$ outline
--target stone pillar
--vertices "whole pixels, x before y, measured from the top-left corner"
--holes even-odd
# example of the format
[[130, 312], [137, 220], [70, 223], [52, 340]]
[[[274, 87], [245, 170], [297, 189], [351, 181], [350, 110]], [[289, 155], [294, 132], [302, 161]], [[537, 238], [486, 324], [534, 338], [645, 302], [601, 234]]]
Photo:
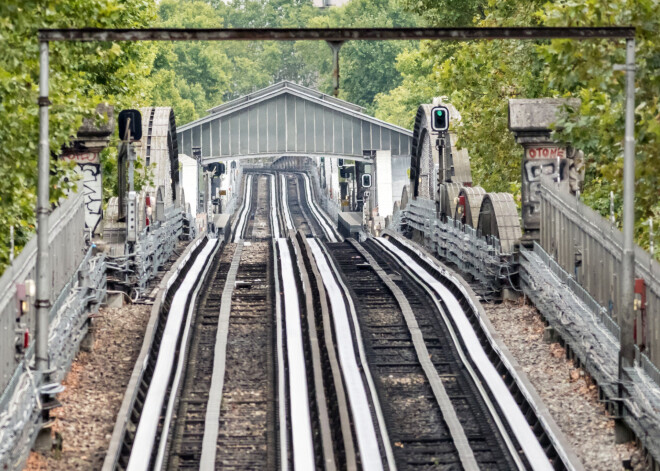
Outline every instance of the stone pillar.
[[94, 118], [85, 119], [76, 136], [69, 147], [65, 147], [60, 158], [67, 161], [73, 161], [77, 163], [76, 171], [82, 178], [82, 189], [84, 197], [85, 211], [85, 227], [91, 232], [92, 236], [99, 235], [101, 230], [103, 194], [101, 165], [100, 160], [100, 152], [108, 146], [115, 125], [113, 107], [105, 104], [99, 104], [96, 109], [97, 118], [104, 120], [103, 124], [97, 125]]
[[575, 192], [579, 190], [583, 177], [582, 163], [583, 157], [582, 151], [575, 150], [566, 144], [554, 141], [551, 136], [553, 124], [565, 113], [565, 106], [578, 107], [581, 100], [573, 99], [510, 99], [509, 104], [509, 128], [513, 133], [517, 142], [525, 148], [522, 164], [522, 226], [525, 232], [524, 239], [535, 239], [539, 238], [540, 222], [540, 201], [539, 194], [542, 176], [546, 175], [558, 179], [557, 187], [560, 191]]

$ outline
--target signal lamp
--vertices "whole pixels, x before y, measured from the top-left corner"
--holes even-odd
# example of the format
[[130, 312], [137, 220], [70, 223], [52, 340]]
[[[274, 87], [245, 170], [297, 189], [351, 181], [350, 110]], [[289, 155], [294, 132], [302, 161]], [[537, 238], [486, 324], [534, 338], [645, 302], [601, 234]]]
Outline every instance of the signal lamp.
[[436, 106], [431, 111], [431, 126], [433, 131], [439, 132], [443, 132], [448, 130], [449, 126], [449, 109], [445, 106]]

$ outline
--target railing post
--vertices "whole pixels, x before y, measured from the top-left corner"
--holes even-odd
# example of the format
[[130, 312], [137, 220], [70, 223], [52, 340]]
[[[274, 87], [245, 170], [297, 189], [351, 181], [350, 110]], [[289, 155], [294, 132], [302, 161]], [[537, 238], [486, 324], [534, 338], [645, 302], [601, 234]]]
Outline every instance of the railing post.
[[38, 175], [37, 218], [37, 294], [35, 303], [36, 311], [36, 366], [39, 371], [44, 372], [49, 369], [48, 338], [51, 276], [50, 271], [48, 239], [48, 219], [50, 212], [49, 192], [50, 162], [49, 135], [49, 114], [48, 107], [50, 103], [49, 98], [49, 45], [47, 41], [40, 41], [40, 48], [39, 109], [39, 142]]

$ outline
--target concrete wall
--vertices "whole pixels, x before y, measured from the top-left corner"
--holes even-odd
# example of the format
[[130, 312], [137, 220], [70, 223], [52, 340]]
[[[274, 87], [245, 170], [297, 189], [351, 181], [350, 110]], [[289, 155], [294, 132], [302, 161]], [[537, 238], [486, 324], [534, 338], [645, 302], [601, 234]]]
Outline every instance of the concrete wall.
[[392, 180], [392, 194], [393, 202], [400, 201], [404, 186], [409, 184], [408, 170], [409, 170], [411, 161], [410, 156], [392, 156], [391, 164]]
[[184, 154], [179, 154], [179, 161], [181, 164], [181, 186], [185, 194], [185, 200], [187, 204], [190, 204], [191, 208], [191, 214], [195, 215], [197, 214], [198, 196], [198, 164], [196, 160]]

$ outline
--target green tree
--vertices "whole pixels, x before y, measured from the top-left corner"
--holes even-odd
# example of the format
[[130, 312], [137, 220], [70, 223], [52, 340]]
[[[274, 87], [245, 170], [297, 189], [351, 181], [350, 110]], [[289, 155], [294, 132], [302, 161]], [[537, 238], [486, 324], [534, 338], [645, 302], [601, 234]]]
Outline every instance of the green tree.
[[[608, 193], [614, 191], [620, 221], [622, 182], [622, 152], [624, 109], [624, 75], [613, 71], [612, 65], [625, 62], [623, 42], [556, 40], [536, 43], [519, 41], [499, 41], [456, 43], [423, 42], [419, 50], [407, 51], [398, 56], [397, 67], [403, 76], [402, 84], [390, 92], [376, 96], [376, 116], [410, 127], [418, 104], [431, 101], [434, 96], [446, 96], [461, 112], [462, 122], [454, 127], [461, 145], [470, 150], [474, 180], [490, 191], [512, 191], [518, 194], [522, 148], [514, 142], [507, 125], [507, 102], [509, 98], [564, 97], [581, 97], [582, 105], [563, 123], [564, 129], [556, 137], [584, 150], [587, 166], [584, 201], [605, 215], [609, 208]], [[637, 168], [636, 229], [637, 241], [643, 246], [648, 247], [648, 217], [660, 218], [659, 176], [660, 172], [660, 109], [658, 104], [660, 49], [660, 5], [654, 0], [595, 0], [587, 3], [562, 0], [546, 3], [539, 1], [498, 2], [494, 0], [464, 2], [464, 11], [459, 14], [452, 0], [401, 0], [409, 9], [422, 15], [429, 24], [440, 26], [463, 25], [471, 18], [473, 26], [522, 26], [527, 25], [572, 26], [632, 25], [637, 27], [637, 105], [636, 110]]]
[[[174, 108], [178, 123], [184, 123], [204, 115], [206, 110], [217, 104], [222, 102], [233, 76], [233, 67], [227, 55], [228, 44], [219, 42], [178, 41], [158, 43], [151, 77], [152, 87], [152, 104], [157, 105], [166, 104]], [[203, 1], [191, 0], [163, 0], [158, 7], [159, 26], [170, 28], [216, 28], [226, 26], [222, 7], [216, 8]]]
[[[407, 49], [414, 49], [418, 46], [413, 41], [352, 41], [343, 45], [340, 51], [340, 98], [365, 107], [368, 112], [374, 112], [374, 98], [379, 93], [386, 93], [398, 86], [403, 78], [396, 66], [396, 57]], [[325, 14], [311, 19], [306, 26], [316, 28], [339, 27], [408, 27], [415, 26], [419, 20], [416, 15], [407, 12], [394, 0], [354, 0], [342, 7], [329, 9]], [[332, 92], [332, 52], [326, 44], [314, 42], [302, 42], [295, 45], [298, 51], [318, 74], [318, 88], [327, 93]]]
[[[582, 104], [568, 119], [559, 138], [572, 142], [585, 151], [586, 162], [585, 201], [604, 215], [609, 211], [609, 191], [615, 192], [618, 221], [622, 221], [623, 136], [625, 112], [625, 73], [613, 71], [613, 64], [625, 63], [625, 47], [623, 41], [575, 41], [557, 40], [539, 47], [539, 52], [546, 63], [545, 77], [553, 95], [581, 97]], [[636, 107], [635, 111], [636, 141], [636, 235], [638, 243], [645, 247], [649, 246], [649, 218], [660, 219], [660, 72], [660, 2], [648, 0], [625, 0], [607, 1], [599, 0], [582, 5], [561, 1], [549, 4], [538, 13], [540, 20], [548, 26], [593, 26], [632, 25], [636, 27]]]
[[[153, 0], [73, 0], [65, 2], [26, 0], [6, 0], [0, 4], [0, 129], [0, 236], [0, 272], [8, 262], [9, 228], [14, 225], [18, 251], [34, 232], [35, 216], [38, 140], [38, 69], [39, 49], [37, 33], [39, 28], [76, 27], [123, 28], [142, 27], [151, 23], [155, 13]], [[93, 116], [93, 111], [99, 102], [110, 102], [120, 108], [124, 106], [136, 106], [147, 98], [143, 79], [149, 72], [151, 62], [148, 48], [134, 43], [64, 43], [52, 42], [50, 46], [50, 98], [53, 104], [50, 109], [50, 148], [53, 155], [58, 155], [63, 145], [68, 144], [82, 122], [83, 117]], [[71, 166], [53, 159], [51, 166], [51, 199], [55, 204], [71, 184]]]

